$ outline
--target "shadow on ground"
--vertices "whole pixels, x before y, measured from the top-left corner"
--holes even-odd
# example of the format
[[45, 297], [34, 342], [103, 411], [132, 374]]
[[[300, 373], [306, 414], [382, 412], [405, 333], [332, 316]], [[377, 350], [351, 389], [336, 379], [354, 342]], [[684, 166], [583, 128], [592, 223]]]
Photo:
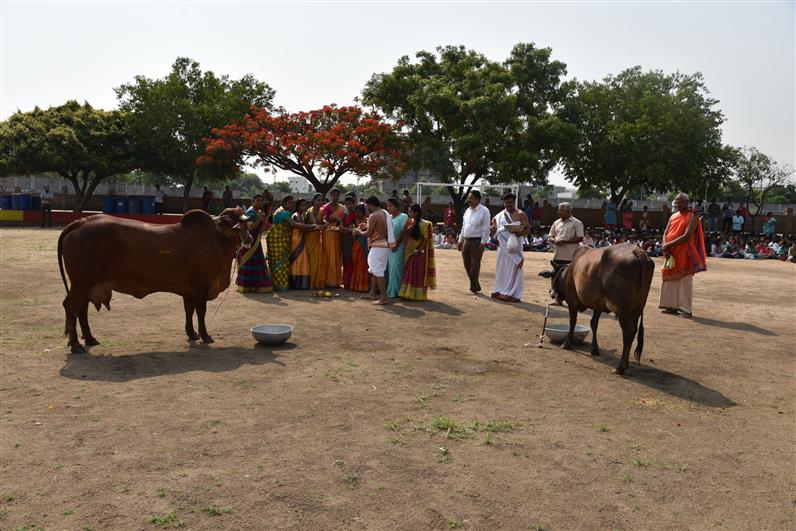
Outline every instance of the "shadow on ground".
[[[631, 350], [630, 359], [630, 364], [623, 378], [625, 378], [676, 397], [708, 407], [717, 408], [726, 408], [736, 406], [735, 402], [725, 396], [720, 392], [709, 388], [695, 381], [671, 372], [644, 363], [643, 356], [641, 366], [633, 361], [633, 355]], [[614, 368], [618, 365], [620, 357], [615, 351], [601, 349], [601, 356], [590, 356], [590, 343], [586, 342], [569, 352], [576, 352], [604, 365]]]
[[60, 371], [60, 375], [69, 379], [115, 382], [126, 382], [140, 379], [198, 371], [215, 372], [224, 372], [236, 369], [245, 364], [260, 365], [271, 363], [284, 366], [278, 357], [279, 353], [294, 349], [295, 345], [289, 343], [276, 347], [266, 347], [259, 345], [248, 348], [233, 347], [217, 348], [206, 345], [196, 345], [185, 351], [140, 353], [124, 356], [101, 356], [89, 354], [69, 354], [65, 365]]
[[778, 334], [769, 330], [759, 327], [755, 325], [743, 322], [729, 322], [697, 316], [695, 316], [690, 319], [694, 322], [704, 325], [744, 332], [754, 333], [766, 336], [777, 336]]

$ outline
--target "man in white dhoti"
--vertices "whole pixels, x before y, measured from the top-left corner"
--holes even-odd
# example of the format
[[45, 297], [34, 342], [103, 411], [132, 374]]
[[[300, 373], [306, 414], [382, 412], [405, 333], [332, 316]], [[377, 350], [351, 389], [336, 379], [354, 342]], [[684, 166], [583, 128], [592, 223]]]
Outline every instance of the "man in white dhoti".
[[523, 254], [523, 242], [530, 231], [530, 225], [527, 215], [515, 207], [516, 197], [513, 193], [508, 193], [503, 196], [504, 210], [497, 214], [492, 220], [492, 232], [496, 234], [499, 244], [497, 251], [495, 281], [490, 297], [509, 302], [520, 302], [523, 294], [524, 283], [523, 270], [524, 259]]

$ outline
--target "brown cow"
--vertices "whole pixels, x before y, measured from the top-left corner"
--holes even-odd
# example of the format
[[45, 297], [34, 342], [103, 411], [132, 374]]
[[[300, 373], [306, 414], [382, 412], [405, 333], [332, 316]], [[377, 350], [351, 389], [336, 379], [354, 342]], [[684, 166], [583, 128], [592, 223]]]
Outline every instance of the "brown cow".
[[570, 322], [569, 335], [560, 348], [569, 349], [572, 342], [578, 311], [593, 310], [591, 322], [592, 338], [591, 354], [597, 357], [600, 353], [597, 338], [597, 328], [601, 312], [615, 313], [623, 333], [623, 350], [620, 362], [614, 372], [622, 375], [627, 368], [630, 348], [638, 330], [638, 339], [634, 357], [640, 363], [644, 339], [643, 314], [654, 272], [654, 264], [644, 251], [634, 244], [629, 243], [599, 249], [584, 247], [579, 248], [570, 264], [552, 271], [543, 271], [538, 275], [551, 279], [551, 294], [559, 303], [565, 299], [569, 310]]
[[[98, 311], [103, 304], [108, 310], [113, 290], [140, 298], [155, 292], [168, 292], [182, 296], [186, 315], [185, 330], [190, 340], [202, 339], [205, 343], [214, 342], [205, 327], [206, 304], [230, 285], [230, 266], [242, 242], [249, 237], [241, 209], [225, 209], [218, 217], [212, 217], [201, 210], [193, 210], [186, 213], [178, 224], [158, 225], [104, 215], [97, 215], [71, 222], [62, 232], [58, 241], [58, 258], [60, 271], [67, 293], [63, 304], [66, 315], [65, 331], [72, 353], [86, 352], [78, 340], [76, 323], [78, 319], [87, 346], [100, 344], [91, 333], [88, 322], [88, 304], [92, 303]], [[194, 310], [198, 316], [199, 336], [195, 331], [193, 325]], [[71, 289], [67, 284], [64, 268], [70, 279]]]

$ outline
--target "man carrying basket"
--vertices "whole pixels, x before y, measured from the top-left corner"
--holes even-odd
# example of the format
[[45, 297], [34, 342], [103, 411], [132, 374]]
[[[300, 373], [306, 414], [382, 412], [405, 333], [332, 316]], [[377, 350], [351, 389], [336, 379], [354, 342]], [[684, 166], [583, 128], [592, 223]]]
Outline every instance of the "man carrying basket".
[[491, 224], [491, 233], [496, 234], [499, 244], [497, 251], [495, 281], [491, 297], [508, 302], [518, 302], [522, 299], [524, 285], [523, 270], [523, 242], [530, 231], [530, 225], [527, 215], [515, 207], [516, 197], [513, 193], [506, 193], [503, 197], [504, 209], [493, 218]]

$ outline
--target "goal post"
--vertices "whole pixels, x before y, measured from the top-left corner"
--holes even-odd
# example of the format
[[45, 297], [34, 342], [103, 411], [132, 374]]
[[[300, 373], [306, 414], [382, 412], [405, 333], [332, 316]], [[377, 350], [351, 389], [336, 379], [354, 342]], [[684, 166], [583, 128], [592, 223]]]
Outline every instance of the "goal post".
[[492, 188], [509, 188], [515, 196], [515, 207], [519, 208], [519, 190], [520, 186], [519, 184], [505, 185], [481, 184], [463, 185], [450, 183], [428, 182], [416, 182], [416, 184], [417, 204], [422, 204], [421, 200], [422, 196], [422, 186], [438, 187], [471, 188], [481, 189]]

